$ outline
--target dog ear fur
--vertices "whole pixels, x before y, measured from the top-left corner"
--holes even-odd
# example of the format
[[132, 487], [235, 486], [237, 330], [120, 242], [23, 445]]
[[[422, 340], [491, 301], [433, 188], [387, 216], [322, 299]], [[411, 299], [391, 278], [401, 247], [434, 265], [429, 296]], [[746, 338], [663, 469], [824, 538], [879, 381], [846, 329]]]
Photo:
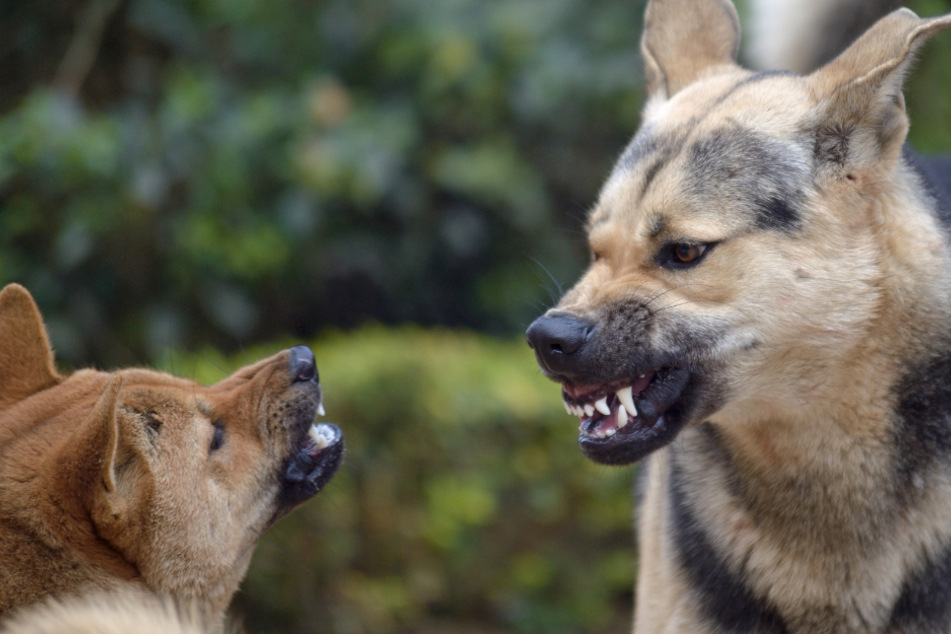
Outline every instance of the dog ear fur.
[[96, 473], [90, 480], [89, 486], [93, 489], [85, 494], [91, 496], [92, 515], [100, 522], [111, 523], [120, 522], [125, 519], [127, 504], [118, 481], [117, 467], [129, 458], [130, 450], [123, 444], [122, 433], [118, 418], [118, 399], [122, 384], [121, 377], [112, 377], [106, 385], [91, 411], [81, 423], [77, 443], [83, 447], [74, 453], [85, 456], [98, 456], [96, 463]]
[[816, 155], [820, 163], [836, 167], [872, 165], [883, 160], [893, 163], [898, 159], [907, 133], [908, 123], [902, 92], [904, 75], [918, 47], [934, 34], [951, 26], [951, 16], [923, 19], [907, 9], [899, 9], [880, 20], [838, 57], [806, 78], [818, 102], [808, 124], [816, 130]]
[[0, 290], [0, 409], [59, 383], [62, 379], [55, 369], [53, 354], [41, 315], [31, 295], [24, 287], [17, 284], [11, 284]]
[[645, 82], [648, 100], [668, 99], [714, 67], [735, 64], [740, 40], [739, 20], [735, 7], [727, 0], [650, 0], [645, 13], [641, 50], [645, 65]]

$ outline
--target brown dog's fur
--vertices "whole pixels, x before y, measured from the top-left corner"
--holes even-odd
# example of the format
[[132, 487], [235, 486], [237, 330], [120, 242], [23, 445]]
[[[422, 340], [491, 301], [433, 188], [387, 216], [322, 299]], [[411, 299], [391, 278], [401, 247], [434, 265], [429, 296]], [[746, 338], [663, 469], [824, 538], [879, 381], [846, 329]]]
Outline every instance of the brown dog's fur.
[[271, 523], [318, 491], [334, 472], [343, 453], [340, 433], [333, 425], [320, 426], [325, 441], [316, 446], [312, 424], [322, 398], [311, 351], [297, 347], [244, 368], [210, 387], [143, 368], [106, 372], [85, 369], [65, 376], [57, 372], [40, 313], [26, 289], [13, 284], [0, 291], [0, 615], [45, 597], [128, 589], [150, 590], [185, 605], [197, 605], [205, 626], [217, 627], [246, 570], [258, 538]]
[[905, 9], [886, 16], [838, 58], [806, 77], [786, 72], [751, 73], [735, 64], [740, 30], [735, 9], [727, 0], [650, 0], [642, 43], [648, 92], [640, 130], [618, 162], [587, 221], [593, 263], [580, 281], [526, 333], [547, 376], [561, 383], [566, 407], [581, 418], [581, 447], [595, 461], [620, 465], [644, 458], [635, 631], [644, 632], [951, 632], [951, 255], [946, 224], [951, 209], [941, 208], [913, 164], [903, 147], [908, 124], [900, 87], [914, 51], [930, 36], [951, 26], [951, 17], [922, 19]]

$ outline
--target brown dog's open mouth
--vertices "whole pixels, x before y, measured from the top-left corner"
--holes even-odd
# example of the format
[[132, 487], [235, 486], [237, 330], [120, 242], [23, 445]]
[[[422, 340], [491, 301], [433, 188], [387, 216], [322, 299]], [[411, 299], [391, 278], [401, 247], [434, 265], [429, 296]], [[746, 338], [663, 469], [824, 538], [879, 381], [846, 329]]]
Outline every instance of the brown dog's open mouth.
[[621, 464], [633, 462], [670, 441], [683, 425], [679, 404], [689, 382], [690, 371], [680, 368], [661, 368], [644, 373], [637, 377], [600, 385], [580, 385], [568, 383], [563, 385], [563, 399], [567, 411], [581, 419], [579, 442], [587, 455], [595, 461], [612, 464]]
[[284, 470], [283, 506], [288, 509], [315, 495], [332, 477], [342, 461], [344, 449], [343, 434], [337, 426], [329, 423], [313, 423], [298, 443]]

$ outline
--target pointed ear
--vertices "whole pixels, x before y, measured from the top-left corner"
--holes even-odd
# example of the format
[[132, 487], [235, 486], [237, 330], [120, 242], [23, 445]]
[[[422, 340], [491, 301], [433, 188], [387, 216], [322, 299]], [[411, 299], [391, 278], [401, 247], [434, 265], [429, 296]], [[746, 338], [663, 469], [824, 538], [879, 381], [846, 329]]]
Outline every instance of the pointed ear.
[[93, 433], [87, 436], [97, 446], [89, 448], [98, 452], [101, 457], [100, 481], [103, 489], [109, 496], [118, 492], [116, 469], [121, 460], [120, 452], [121, 446], [121, 433], [116, 409], [122, 382], [120, 377], [113, 377], [109, 381], [96, 403], [92, 411], [84, 423], [85, 428]]
[[17, 284], [11, 284], [0, 290], [0, 409], [58, 383], [61, 379], [54, 366], [53, 355], [41, 315], [30, 293], [23, 287]]
[[907, 133], [908, 123], [902, 92], [904, 75], [918, 47], [934, 34], [951, 26], [951, 16], [928, 19], [920, 18], [908, 9], [899, 9], [880, 20], [836, 59], [806, 78], [818, 102], [811, 124], [816, 128], [816, 155], [818, 160], [836, 168], [871, 165], [883, 161], [894, 162], [898, 158]]
[[711, 67], [735, 64], [740, 40], [740, 28], [736, 8], [727, 0], [650, 0], [646, 9], [641, 49], [645, 64], [645, 80], [648, 99], [658, 98], [667, 99], [697, 79]]

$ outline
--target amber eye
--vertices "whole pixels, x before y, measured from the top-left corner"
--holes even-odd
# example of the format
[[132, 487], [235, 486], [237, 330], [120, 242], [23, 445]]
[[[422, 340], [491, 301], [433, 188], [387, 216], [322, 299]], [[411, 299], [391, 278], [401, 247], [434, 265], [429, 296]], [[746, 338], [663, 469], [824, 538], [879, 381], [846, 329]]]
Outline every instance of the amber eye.
[[697, 261], [704, 253], [707, 247], [701, 244], [681, 243], [677, 243], [672, 246], [672, 259], [677, 262], [683, 264], [691, 264]]
[[659, 254], [658, 263], [665, 268], [673, 270], [680, 270], [690, 268], [697, 265], [704, 260], [712, 248], [718, 244], [717, 242], [704, 243], [686, 242], [673, 242], [663, 247]]

